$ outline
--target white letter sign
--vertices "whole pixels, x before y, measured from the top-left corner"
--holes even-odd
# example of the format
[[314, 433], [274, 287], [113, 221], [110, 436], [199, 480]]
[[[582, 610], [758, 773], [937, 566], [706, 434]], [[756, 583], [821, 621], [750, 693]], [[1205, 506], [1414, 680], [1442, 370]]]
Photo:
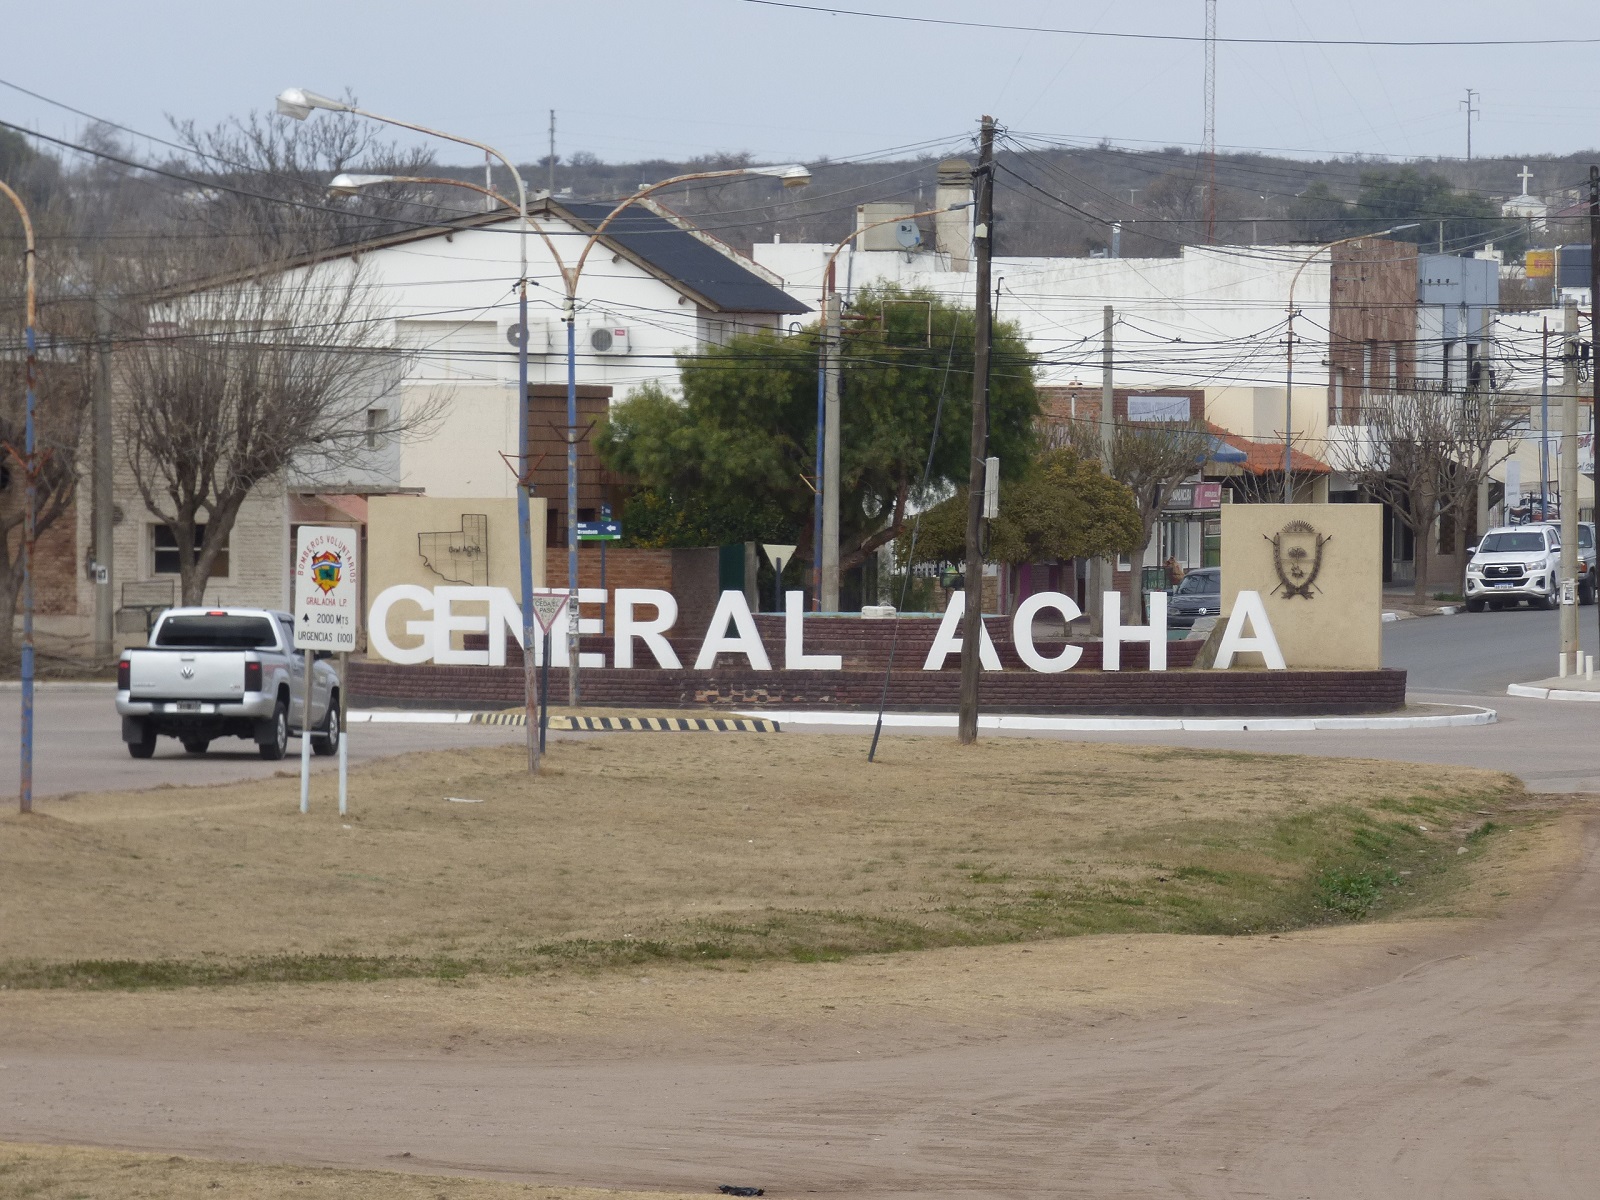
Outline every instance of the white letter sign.
[[[1255, 652], [1261, 654], [1266, 667], [1272, 670], [1286, 670], [1286, 663], [1269, 620], [1263, 599], [1258, 591], [1242, 590], [1237, 594], [1223, 634], [1218, 644], [1215, 665], [1220, 670], [1231, 666], [1234, 656], [1243, 652]], [[1243, 632], [1247, 619], [1255, 636], [1246, 637]]]
[[1019, 658], [1029, 669], [1043, 673], [1056, 673], [1068, 670], [1080, 660], [1083, 652], [1082, 647], [1067, 644], [1056, 658], [1048, 658], [1038, 653], [1034, 645], [1032, 628], [1035, 615], [1042, 609], [1053, 608], [1060, 612], [1065, 623], [1069, 624], [1081, 615], [1081, 610], [1075, 601], [1064, 594], [1055, 592], [1040, 592], [1030, 596], [1019, 605], [1013, 623], [1013, 638]]

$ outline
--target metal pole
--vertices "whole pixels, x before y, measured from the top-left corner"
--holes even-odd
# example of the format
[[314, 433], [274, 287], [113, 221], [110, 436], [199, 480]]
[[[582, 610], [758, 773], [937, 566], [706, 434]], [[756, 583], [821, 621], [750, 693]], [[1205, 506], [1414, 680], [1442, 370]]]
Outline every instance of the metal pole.
[[982, 580], [983, 564], [982, 531], [987, 431], [988, 370], [991, 332], [990, 315], [995, 121], [990, 115], [982, 118], [979, 165], [975, 174], [978, 190], [974, 231], [976, 280], [972, 415], [969, 449], [969, 495], [966, 535], [963, 630], [958, 738], [960, 744], [972, 744], [977, 740], [978, 696], [982, 626]]
[[1283, 492], [1283, 503], [1292, 504], [1292, 422], [1294, 351], [1294, 322], [1293, 281], [1290, 290], [1287, 330], [1287, 346], [1284, 451], [1283, 469], [1284, 473]]
[[[19, 812], [32, 812], [34, 728], [34, 655], [32, 558], [36, 536], [36, 506], [37, 496], [35, 415], [36, 401], [36, 246], [30, 215], [19, 195], [1, 180], [0, 192], [7, 196], [17, 209], [24, 231], [25, 295], [25, 440], [23, 465], [26, 478], [23, 536], [21, 549], [23, 580], [23, 634], [20, 655], [21, 713], [20, 747]], [[9, 623], [13, 618], [8, 611], [3, 618]]]
[[552, 650], [551, 634], [547, 631], [543, 635], [543, 659], [541, 685], [539, 690], [540, 698], [539, 733], [537, 743], [539, 752], [544, 753], [548, 720], [549, 682], [549, 663]]
[[824, 307], [825, 339], [824, 402], [825, 422], [824, 459], [822, 475], [823, 531], [822, 553], [821, 612], [839, 612], [840, 575], [840, 514], [841, 492], [840, 467], [840, 329], [839, 296], [830, 284]]
[[[817, 381], [815, 471], [813, 510], [812, 581], [811, 607], [813, 611], [822, 611], [822, 554], [824, 519], [824, 478], [828, 336], [825, 318], [822, 325], [822, 343], [819, 349], [819, 365]], [[831, 279], [832, 266], [830, 262], [827, 275]], [[824, 288], [825, 294], [829, 289], [825, 282]]]
[[[1562, 436], [1560, 456], [1560, 485], [1561, 583], [1576, 588], [1578, 551], [1578, 473], [1577, 462], [1578, 406], [1577, 352], [1578, 318], [1576, 304], [1570, 301], [1565, 305], [1564, 318], [1562, 413]], [[1560, 605], [1561, 654], [1564, 666], [1561, 673], [1577, 673], [1579, 644], [1576, 596], [1573, 604]]]
[[522, 645], [525, 720], [527, 724], [527, 748], [529, 772], [537, 770], [537, 750], [533, 728], [537, 690], [535, 652], [535, 621], [532, 604], [533, 573], [531, 535], [529, 398], [528, 324], [527, 282], [525, 278], [519, 286], [519, 331], [518, 370], [521, 419], [519, 423], [519, 477], [516, 482], [517, 511], [519, 526], [519, 579], [521, 595]]
[[566, 302], [565, 318], [567, 329], [567, 517], [568, 577], [569, 588], [567, 636], [568, 642], [568, 704], [576, 709], [580, 702], [579, 671], [580, 659], [579, 610], [579, 566], [577, 532], [578, 485], [577, 480], [577, 422], [575, 320], [575, 296], [569, 295]]
[[314, 651], [307, 648], [304, 652], [304, 681], [300, 730], [301, 751], [300, 812], [305, 815], [309, 810], [309, 777], [311, 746], [310, 729], [312, 713], [312, 683], [314, 671]]
[[108, 662], [114, 653], [114, 501], [113, 430], [111, 398], [112, 353], [110, 331], [110, 308], [104, 296], [97, 300], [95, 309], [98, 360], [95, 380], [93, 426], [93, 537], [95, 561], [104, 573], [103, 579], [97, 575], [94, 585], [94, 652], [97, 662]]
[[342, 817], [348, 814], [348, 725], [347, 719], [348, 705], [348, 652], [341, 652], [339, 656], [339, 680], [340, 684], [338, 730], [339, 735], [338, 750], [338, 813]]

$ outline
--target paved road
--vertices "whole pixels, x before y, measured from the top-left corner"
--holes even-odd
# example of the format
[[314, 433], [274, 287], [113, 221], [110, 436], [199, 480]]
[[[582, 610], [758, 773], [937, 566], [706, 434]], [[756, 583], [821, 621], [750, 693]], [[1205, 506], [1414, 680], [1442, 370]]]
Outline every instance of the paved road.
[[[1558, 612], [1518, 609], [1500, 612], [1464, 613], [1446, 617], [1430, 617], [1394, 622], [1384, 627], [1384, 665], [1406, 669], [1410, 688], [1417, 691], [1503, 696], [1507, 685], [1555, 675], [1560, 647]], [[1592, 653], [1596, 646], [1596, 607], [1580, 608], [1580, 641]]]
[[[120, 739], [120, 720], [113, 709], [114, 689], [109, 685], [41, 685], [36, 702], [35, 795], [44, 796], [75, 792], [228, 782], [241, 779], [269, 777], [283, 769], [299, 770], [297, 761], [261, 761], [252, 742], [223, 738], [204, 756], [188, 756], [175, 739], [160, 738], [155, 759], [133, 761]], [[521, 728], [478, 726], [358, 725], [350, 739], [350, 761], [359, 762], [412, 750], [498, 744], [522, 739]], [[18, 772], [19, 692], [13, 687], [0, 692], [0, 794], [14, 794]], [[334, 769], [337, 759], [312, 757], [315, 771]], [[290, 741], [290, 756], [299, 755], [299, 740]]]

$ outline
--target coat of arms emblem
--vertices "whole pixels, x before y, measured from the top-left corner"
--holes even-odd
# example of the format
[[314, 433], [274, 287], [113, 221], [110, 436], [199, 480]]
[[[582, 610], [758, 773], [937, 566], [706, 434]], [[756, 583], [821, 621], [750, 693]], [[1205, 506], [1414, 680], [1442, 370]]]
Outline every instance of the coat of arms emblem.
[[336, 551], [326, 550], [314, 555], [311, 561], [313, 581], [323, 593], [331, 592], [338, 584], [341, 578], [342, 566], [340, 555]]
[[1270, 537], [1263, 536], [1271, 543], [1273, 550], [1273, 565], [1282, 590], [1279, 594], [1286, 600], [1297, 596], [1312, 600], [1316, 580], [1323, 564], [1324, 548], [1331, 536], [1322, 536], [1306, 521], [1297, 519], [1288, 523], [1280, 532]]

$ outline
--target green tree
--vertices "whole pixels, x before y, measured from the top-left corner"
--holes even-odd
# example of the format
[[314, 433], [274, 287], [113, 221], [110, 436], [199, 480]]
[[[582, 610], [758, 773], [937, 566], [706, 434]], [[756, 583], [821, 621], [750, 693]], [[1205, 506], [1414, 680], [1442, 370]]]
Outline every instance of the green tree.
[[[705, 524], [733, 534], [728, 540], [785, 535], [811, 557], [820, 332], [814, 324], [795, 336], [764, 334], [734, 337], [727, 345], [680, 357], [682, 400], [647, 386], [617, 405], [597, 436], [597, 449], [607, 468], [633, 478], [658, 510], [665, 503], [681, 510], [675, 526], [688, 532]], [[841, 352], [841, 568], [850, 569], [899, 535], [929, 459], [936, 410], [944, 403], [931, 463], [930, 492], [937, 495], [968, 475], [974, 315], [927, 292], [884, 287], [863, 289], [844, 319]], [[990, 370], [990, 452], [1000, 457], [1004, 473], [1017, 475], [1031, 454], [1037, 405], [1032, 359], [1016, 326], [996, 322]]]
[[1300, 236], [1312, 241], [1325, 242], [1364, 232], [1376, 232], [1397, 224], [1416, 222], [1417, 228], [1397, 232], [1391, 237], [1419, 244], [1424, 250], [1438, 245], [1441, 221], [1446, 251], [1469, 250], [1490, 239], [1513, 256], [1521, 254], [1523, 235], [1501, 217], [1497, 204], [1484, 196], [1455, 190], [1445, 177], [1407, 167], [1361, 173], [1358, 197], [1353, 204], [1334, 194], [1325, 184], [1315, 184], [1295, 199], [1288, 210]]
[[[1047, 450], [1030, 464], [1022, 477], [1001, 484], [999, 515], [990, 522], [989, 560], [1009, 564], [1130, 553], [1139, 543], [1142, 532], [1140, 513], [1130, 488], [1105, 476], [1096, 462], [1082, 458], [1070, 446]], [[959, 560], [964, 554], [967, 505], [966, 488], [921, 515], [916, 537], [915, 562], [930, 563]], [[897, 542], [897, 557], [903, 566], [912, 552], [909, 529]]]

